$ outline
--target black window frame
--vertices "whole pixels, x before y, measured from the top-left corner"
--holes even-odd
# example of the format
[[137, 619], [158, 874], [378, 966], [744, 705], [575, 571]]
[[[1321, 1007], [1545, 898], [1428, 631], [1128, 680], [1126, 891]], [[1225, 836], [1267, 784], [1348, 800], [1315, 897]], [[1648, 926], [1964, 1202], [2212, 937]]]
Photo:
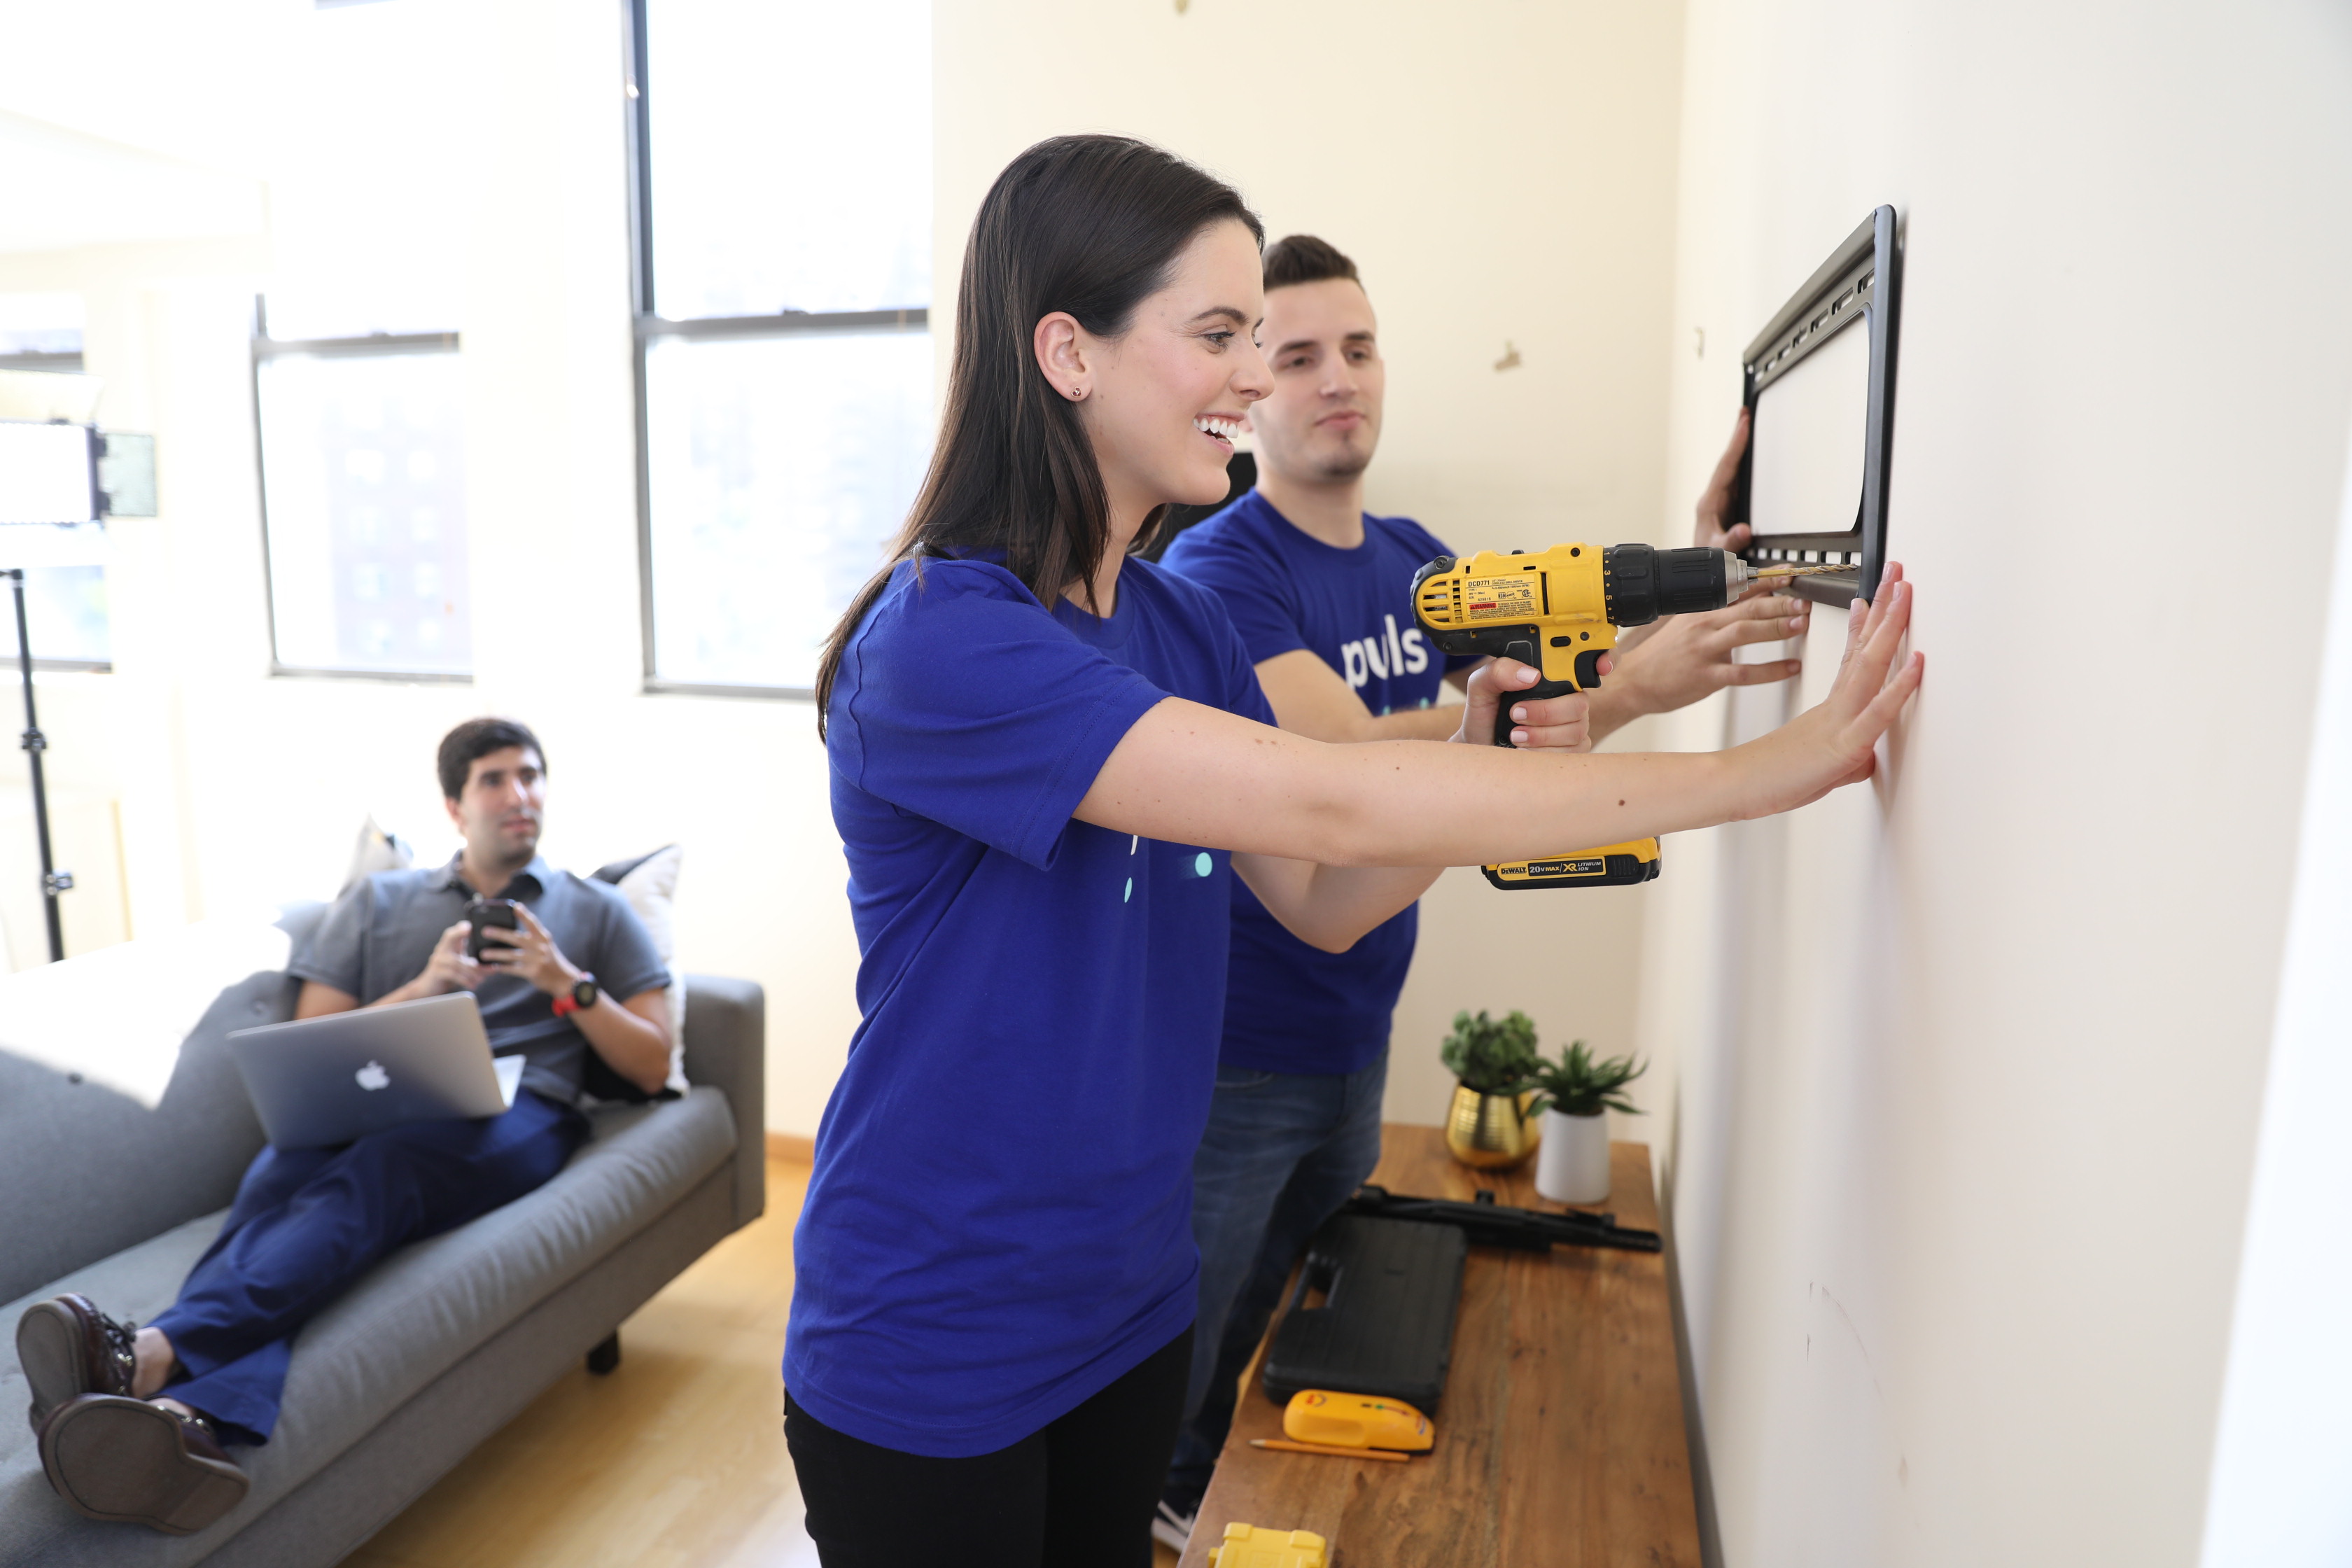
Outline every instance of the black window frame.
[[380, 358], [427, 353], [459, 353], [461, 347], [459, 332], [385, 333], [298, 340], [278, 340], [268, 335], [266, 296], [256, 296], [253, 311], [248, 388], [252, 418], [264, 598], [269, 641], [269, 675], [275, 678], [351, 679], [406, 684], [471, 685], [476, 679], [473, 672], [359, 669], [288, 664], [279, 658], [275, 601], [277, 585], [270, 554], [266, 440], [260, 397], [262, 365], [278, 358]]
[[647, 354], [654, 343], [666, 338], [723, 340], [886, 329], [929, 331], [929, 307], [866, 311], [813, 312], [788, 310], [776, 314], [673, 320], [659, 316], [656, 301], [649, 89], [646, 10], [658, 0], [623, 0], [625, 47], [625, 95], [628, 176], [628, 227], [631, 265], [632, 346], [640, 616], [643, 690], [647, 693], [814, 701], [813, 688], [688, 681], [666, 679], [658, 671], [656, 630], [648, 402], [646, 374]]

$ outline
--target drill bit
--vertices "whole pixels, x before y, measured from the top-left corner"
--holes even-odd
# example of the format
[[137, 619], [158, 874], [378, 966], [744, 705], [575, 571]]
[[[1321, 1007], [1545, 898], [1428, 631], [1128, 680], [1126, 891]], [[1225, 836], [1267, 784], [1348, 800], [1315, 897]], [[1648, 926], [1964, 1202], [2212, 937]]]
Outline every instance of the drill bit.
[[1727, 595], [1736, 596], [1744, 585], [1753, 582], [1792, 578], [1797, 576], [1857, 571], [1859, 563], [1800, 565], [1780, 563], [1753, 564], [1742, 557], [1727, 552], [1723, 554], [1725, 588]]

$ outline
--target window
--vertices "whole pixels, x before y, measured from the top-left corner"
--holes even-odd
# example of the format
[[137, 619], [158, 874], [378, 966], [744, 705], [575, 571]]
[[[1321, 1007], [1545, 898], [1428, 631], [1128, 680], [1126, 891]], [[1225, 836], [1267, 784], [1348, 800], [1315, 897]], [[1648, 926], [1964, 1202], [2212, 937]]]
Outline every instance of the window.
[[273, 179], [273, 237], [280, 265], [257, 309], [252, 357], [274, 662], [279, 673], [363, 675], [444, 680], [469, 679], [471, 661], [458, 302], [461, 297], [463, 114], [446, 57], [466, 17], [449, 0], [392, 0], [320, 9], [300, 18], [288, 111], [309, 129]]
[[877, 0], [854, 6], [715, 0], [638, 0], [632, 89], [644, 602], [648, 685], [660, 689], [805, 692], [824, 636], [880, 560], [919, 487], [931, 443], [929, 8], [925, 0]]
[[462, 405], [457, 336], [429, 334], [281, 342], [257, 331], [255, 363], [275, 659], [281, 670], [461, 678], [470, 669], [470, 622], [463, 519]]
[[[27, 630], [36, 662], [44, 668], [110, 669], [111, 650], [104, 561], [104, 532], [97, 523], [68, 529], [37, 523], [0, 538], [0, 568], [24, 567]], [[0, 371], [41, 374], [74, 374], [83, 371], [84, 306], [79, 294], [0, 294]], [[0, 582], [0, 662], [13, 668], [17, 635], [11, 587]]]
[[[87, 562], [79, 564], [25, 565], [26, 630], [37, 668], [110, 671], [112, 658], [104, 564]], [[6, 651], [0, 666], [14, 665], [16, 649], [16, 630], [8, 585], [0, 583], [0, 648]]]

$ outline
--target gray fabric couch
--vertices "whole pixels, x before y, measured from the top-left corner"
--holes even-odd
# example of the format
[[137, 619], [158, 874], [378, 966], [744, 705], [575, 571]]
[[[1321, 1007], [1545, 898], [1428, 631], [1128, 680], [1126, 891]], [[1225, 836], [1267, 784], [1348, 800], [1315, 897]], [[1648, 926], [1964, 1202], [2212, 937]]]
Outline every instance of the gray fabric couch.
[[[763, 1000], [759, 986], [730, 978], [688, 977], [682, 1043], [691, 1091], [677, 1100], [596, 1110], [594, 1137], [553, 1182], [473, 1224], [396, 1253], [297, 1337], [279, 1425], [268, 1445], [231, 1450], [253, 1480], [246, 1501], [215, 1525], [187, 1538], [84, 1521], [50, 1491], [25, 1415], [30, 1398], [14, 1351], [14, 1326], [25, 1305], [65, 1290], [83, 1291], [111, 1315], [145, 1321], [163, 1308], [219, 1226], [245, 1167], [264, 1142], [224, 1039], [229, 1029], [290, 1017], [295, 985], [282, 973], [263, 973], [227, 988], [189, 1037], [158, 1108], [0, 1050], [0, 1564], [21, 1568], [169, 1568], [199, 1562], [260, 1568], [332, 1564], [358, 1546], [612, 1333], [625, 1318], [720, 1238], [764, 1209]], [[319, 917], [316, 907], [289, 914], [289, 930]]]

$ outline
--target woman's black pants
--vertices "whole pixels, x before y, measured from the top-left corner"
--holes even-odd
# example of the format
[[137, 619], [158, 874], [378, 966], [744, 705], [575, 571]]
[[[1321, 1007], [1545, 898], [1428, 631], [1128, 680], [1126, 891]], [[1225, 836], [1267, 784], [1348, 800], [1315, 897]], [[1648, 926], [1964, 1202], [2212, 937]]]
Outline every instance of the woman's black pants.
[[785, 1434], [806, 1508], [807, 1529], [824, 1568], [899, 1568], [950, 1563], [963, 1568], [1149, 1568], [1151, 1559], [1150, 1525], [1170, 1464], [1185, 1395], [1192, 1341], [1191, 1329], [1073, 1410], [1026, 1437], [992, 1453], [960, 1458], [929, 1458], [874, 1445], [827, 1427], [786, 1396]]

